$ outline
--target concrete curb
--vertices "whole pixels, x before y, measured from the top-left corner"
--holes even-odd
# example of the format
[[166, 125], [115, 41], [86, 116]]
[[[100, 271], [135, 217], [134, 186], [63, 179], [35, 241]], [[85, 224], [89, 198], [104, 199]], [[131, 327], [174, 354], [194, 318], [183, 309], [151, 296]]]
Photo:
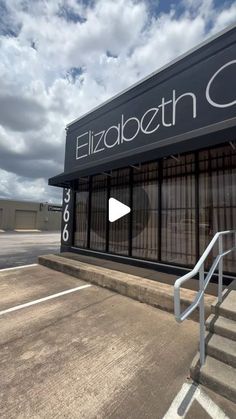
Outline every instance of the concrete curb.
[[[47, 267], [67, 274], [94, 284], [111, 290], [131, 298], [169, 312], [174, 312], [173, 286], [161, 283], [140, 277], [109, 269], [92, 265], [51, 254], [38, 257], [38, 263]], [[182, 311], [189, 306], [196, 296], [196, 292], [188, 289], [184, 289], [181, 293]], [[214, 301], [216, 297], [209, 295], [205, 295], [205, 304], [206, 318], [210, 313], [211, 309], [211, 305]], [[198, 321], [198, 310], [195, 310], [192, 314], [191, 319]]]

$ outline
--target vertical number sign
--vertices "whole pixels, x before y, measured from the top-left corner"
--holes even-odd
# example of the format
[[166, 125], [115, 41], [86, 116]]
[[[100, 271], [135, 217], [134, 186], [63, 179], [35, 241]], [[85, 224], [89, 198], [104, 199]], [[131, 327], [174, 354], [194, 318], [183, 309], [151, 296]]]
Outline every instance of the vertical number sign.
[[63, 197], [62, 216], [62, 224], [61, 241], [62, 245], [72, 246], [73, 226], [73, 211], [74, 195], [72, 190], [66, 188], [63, 193]]

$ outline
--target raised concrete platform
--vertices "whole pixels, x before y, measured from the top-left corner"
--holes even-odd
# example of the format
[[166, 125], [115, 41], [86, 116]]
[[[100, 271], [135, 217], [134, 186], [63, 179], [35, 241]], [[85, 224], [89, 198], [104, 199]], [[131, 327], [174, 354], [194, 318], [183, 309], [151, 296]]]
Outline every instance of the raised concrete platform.
[[[170, 312], [174, 311], [173, 289], [172, 285], [145, 278], [145, 277], [132, 274], [82, 262], [74, 257], [69, 258], [70, 254], [56, 255], [51, 255], [39, 256], [39, 263], [52, 269], [63, 272], [78, 278], [111, 290], [139, 301]], [[183, 289], [181, 293], [182, 310], [186, 309], [192, 302], [196, 295], [196, 291], [188, 289]], [[215, 297], [211, 295], [205, 295], [205, 304], [206, 316], [210, 315], [211, 305], [215, 300]], [[198, 321], [198, 311], [197, 310], [191, 314], [193, 319]], [[160, 277], [167, 274], [157, 273]], [[136, 268], [136, 273], [141, 270]]]
[[[138, 267], [134, 265], [126, 263], [122, 261], [115, 261], [89, 255], [85, 255], [77, 253], [69, 252], [63, 252], [56, 255], [63, 257], [92, 265], [109, 269], [121, 272], [125, 274], [129, 274], [141, 277], [169, 285], [173, 285], [178, 277], [176, 274], [159, 271], [157, 269], [149, 267], [149, 268]], [[189, 279], [182, 287], [188, 289], [197, 291], [199, 286], [198, 280], [194, 279]], [[211, 281], [208, 285], [208, 294], [216, 296], [218, 295], [217, 284]]]

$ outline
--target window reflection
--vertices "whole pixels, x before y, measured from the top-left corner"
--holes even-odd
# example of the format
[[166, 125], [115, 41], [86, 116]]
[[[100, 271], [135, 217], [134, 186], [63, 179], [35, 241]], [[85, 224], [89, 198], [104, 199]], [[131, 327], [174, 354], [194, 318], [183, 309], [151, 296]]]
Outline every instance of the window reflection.
[[[129, 229], [130, 215], [128, 214], [123, 217], [112, 223], [109, 223], [109, 251], [113, 253], [128, 255], [129, 251]], [[128, 168], [126, 169], [112, 171], [112, 175], [110, 179], [110, 197], [114, 198], [120, 201], [126, 205], [130, 207], [130, 182], [129, 184], [130, 176], [130, 169]]]
[[132, 256], [136, 257], [140, 257], [145, 259], [156, 260], [158, 259], [158, 163], [150, 163], [135, 167], [133, 170], [133, 201], [132, 224]]
[[80, 179], [78, 186], [78, 191], [76, 194], [76, 198], [75, 221], [75, 229], [74, 242], [75, 246], [85, 248], [87, 247], [88, 224], [88, 208], [89, 188], [89, 184], [87, 180]]
[[[75, 225], [74, 245], [85, 249], [88, 244], [88, 225], [90, 225], [90, 248], [95, 250], [129, 256], [179, 265], [194, 266], [196, 262], [197, 252], [201, 255], [214, 235], [218, 231], [235, 229], [236, 211], [236, 151], [228, 144], [223, 146], [184, 155], [168, 157], [159, 162], [146, 163], [132, 167], [112, 171], [109, 177], [103, 174], [93, 176], [91, 180], [91, 215], [88, 221], [89, 209], [89, 182], [80, 178], [76, 198]], [[114, 198], [129, 206], [132, 201], [133, 212], [112, 223], [107, 222], [107, 209], [109, 196]], [[236, 273], [236, 251], [224, 257], [224, 270], [229, 273]], [[224, 237], [224, 250], [233, 247], [233, 237]], [[206, 262], [205, 268], [209, 267], [218, 251], [216, 247]], [[195, 201], [199, 195], [199, 202]], [[161, 202], [158, 201], [161, 194]], [[161, 213], [158, 212], [161, 205]]]
[[194, 154], [187, 155], [164, 159], [163, 164], [162, 202], [162, 214], [161, 259], [164, 261], [178, 264], [193, 265], [196, 259], [196, 208], [195, 197]]
[[[200, 252], [201, 254], [216, 232], [226, 230], [231, 230], [235, 229], [236, 217], [236, 151], [229, 145], [220, 148], [203, 151], [199, 153], [199, 166], [200, 170], [199, 187], [199, 204], [200, 208], [199, 219], [199, 230]], [[225, 271], [231, 272], [235, 272], [236, 258], [235, 252], [231, 252], [229, 255], [225, 256], [223, 262]], [[224, 237], [223, 244], [225, 250], [233, 247], [233, 236]], [[218, 254], [218, 248], [215, 246], [206, 263], [206, 267], [210, 266], [214, 257]]]
[[104, 251], [106, 250], [106, 234], [107, 212], [107, 176], [105, 175], [92, 176], [91, 208], [91, 219], [90, 242], [90, 248], [95, 250]]

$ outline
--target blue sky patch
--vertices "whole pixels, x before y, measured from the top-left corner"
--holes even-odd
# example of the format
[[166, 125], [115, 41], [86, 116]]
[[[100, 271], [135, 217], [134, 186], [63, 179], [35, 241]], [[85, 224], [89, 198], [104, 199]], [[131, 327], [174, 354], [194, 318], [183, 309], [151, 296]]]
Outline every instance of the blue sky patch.
[[74, 12], [73, 9], [63, 6], [59, 9], [58, 16], [63, 18], [67, 21], [69, 22], [70, 21], [76, 23], [82, 23], [86, 22], [86, 19], [80, 15]]

